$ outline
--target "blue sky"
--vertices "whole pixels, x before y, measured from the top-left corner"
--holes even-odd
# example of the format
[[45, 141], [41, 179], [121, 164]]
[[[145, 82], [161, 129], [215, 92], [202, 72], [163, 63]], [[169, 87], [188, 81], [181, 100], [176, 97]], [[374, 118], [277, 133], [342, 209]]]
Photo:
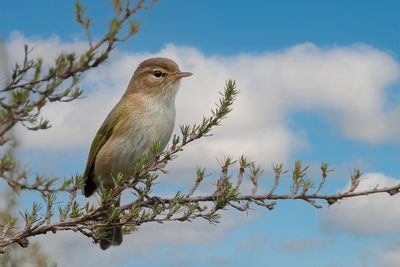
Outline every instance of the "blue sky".
[[[397, 19], [397, 12], [398, 2], [394, 0], [388, 0], [383, 4], [373, 0], [335, 1], [324, 1], [312, 0], [304, 2], [287, 0], [279, 1], [253, 1], [247, 4], [240, 1], [214, 1], [208, 0], [187, 3], [178, 0], [160, 1], [152, 11], [139, 13], [138, 19], [143, 23], [140, 34], [126, 44], [127, 48], [134, 46], [136, 50], [144, 50], [157, 51], [167, 42], [183, 45], [195, 46], [205, 53], [210, 54], [258, 53], [271, 49], [282, 49], [297, 43], [312, 42], [320, 46], [345, 45], [357, 42], [363, 42], [384, 50], [389, 50], [397, 55], [399, 43], [398, 34], [400, 23]], [[7, 3], [0, 11], [3, 19], [1, 30], [3, 37], [7, 36], [10, 31], [21, 30], [28, 35], [41, 35], [46, 36], [55, 34], [67, 40], [83, 34], [77, 24], [71, 23], [71, 19], [74, 15], [74, 11], [69, 1], [41, 1], [32, 2], [23, 0], [23, 9], [20, 4]], [[88, 12], [95, 20], [93, 25], [95, 32], [100, 33], [102, 28], [106, 25], [105, 18], [111, 14], [108, 10], [109, 1], [81, 1], [90, 7]], [[45, 13], [47, 20], [42, 18]]]
[[[365, 186], [394, 183], [399, 176], [400, 127], [396, 126], [399, 119], [400, 38], [399, 1], [393, 1], [247, 1], [164, 1], [156, 4], [152, 10], [139, 12], [137, 19], [142, 23], [139, 34], [120, 46], [107, 65], [87, 75], [82, 82], [87, 99], [45, 110], [45, 114], [55, 123], [47, 135], [16, 130], [22, 144], [18, 155], [34, 173], [69, 176], [83, 170], [90, 141], [102, 120], [121, 95], [132, 72], [141, 59], [154, 55], [169, 56], [195, 75], [183, 83], [177, 99], [177, 124], [198, 119], [207, 114], [225, 80], [235, 78], [242, 92], [231, 116], [216, 132], [215, 136], [187, 149], [162, 180], [158, 189], [163, 192], [185, 189], [192, 182], [181, 177], [190, 177], [197, 163], [207, 166], [212, 173], [217, 173], [214, 156], [248, 154], [263, 164], [266, 171], [263, 186], [268, 187], [271, 162], [284, 162], [288, 167], [298, 158], [311, 165], [312, 178], [318, 178], [318, 165], [325, 160], [336, 169], [325, 190], [332, 193], [345, 187], [349, 170], [359, 167], [366, 173]], [[303, 202], [280, 202], [272, 212], [256, 209], [247, 215], [235, 211], [225, 212], [221, 224], [217, 227], [204, 223], [143, 226], [139, 232], [127, 238], [122, 246], [103, 252], [78, 236], [61, 234], [48, 244], [41, 239], [44, 249], [52, 253], [62, 266], [68, 266], [69, 260], [62, 252], [65, 247], [80, 256], [83, 250], [104, 264], [115, 262], [120, 266], [260, 266], [385, 266], [400, 266], [400, 257], [395, 255], [399, 247], [400, 206], [396, 204], [397, 198], [383, 196], [345, 202], [319, 211]], [[81, 51], [85, 41], [85, 34], [75, 22], [73, 6], [70, 1], [8, 1], [2, 5], [0, 35], [4, 41], [11, 60], [19, 57], [22, 43], [31, 43], [35, 51], [46, 59], [61, 49]], [[83, 1], [93, 19], [94, 36], [100, 36], [111, 14], [109, 1]], [[22, 204], [22, 208], [33, 200], [26, 197]], [[90, 266], [95, 263], [89, 260], [80, 266]], [[287, 190], [286, 181], [280, 190]], [[85, 120], [85, 113], [93, 116]]]

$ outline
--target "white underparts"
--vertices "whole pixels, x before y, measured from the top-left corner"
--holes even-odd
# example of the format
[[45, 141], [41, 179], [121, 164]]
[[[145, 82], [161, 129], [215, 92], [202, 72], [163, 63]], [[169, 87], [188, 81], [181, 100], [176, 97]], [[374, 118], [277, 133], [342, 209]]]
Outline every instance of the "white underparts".
[[156, 142], [160, 142], [161, 148], [164, 149], [168, 142], [172, 134], [175, 122], [175, 97], [179, 87], [179, 80], [168, 88], [164, 88], [163, 93], [156, 96], [149, 96], [145, 97], [144, 102], [148, 109], [139, 116], [133, 113], [129, 121], [131, 125], [126, 135], [123, 137], [113, 139], [112, 163], [110, 165], [110, 169], [101, 171], [103, 173], [98, 173], [103, 184], [108, 184], [112, 183], [112, 176], [116, 176], [119, 172], [125, 175], [131, 175], [136, 161], [140, 159], [143, 154], [150, 154], [151, 148]]

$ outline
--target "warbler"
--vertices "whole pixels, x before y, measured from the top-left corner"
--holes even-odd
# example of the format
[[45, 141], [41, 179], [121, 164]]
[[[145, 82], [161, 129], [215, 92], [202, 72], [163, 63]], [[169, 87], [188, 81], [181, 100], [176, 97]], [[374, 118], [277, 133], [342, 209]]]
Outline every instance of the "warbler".
[[[84, 174], [83, 194], [87, 197], [91, 196], [99, 187], [114, 188], [114, 177], [121, 174], [127, 177], [133, 174], [135, 163], [144, 155], [149, 155], [154, 144], [159, 143], [162, 149], [164, 149], [172, 134], [175, 122], [175, 97], [179, 88], [181, 78], [191, 76], [191, 72], [181, 72], [178, 66], [172, 59], [157, 57], [145, 60], [138, 66], [133, 75], [124, 94], [108, 115], [95, 136], [90, 149]], [[120, 245], [122, 241], [122, 232], [120, 226], [114, 226], [106, 231], [105, 237], [100, 239], [100, 247], [104, 250], [113, 245]], [[119, 207], [119, 198], [114, 207]]]

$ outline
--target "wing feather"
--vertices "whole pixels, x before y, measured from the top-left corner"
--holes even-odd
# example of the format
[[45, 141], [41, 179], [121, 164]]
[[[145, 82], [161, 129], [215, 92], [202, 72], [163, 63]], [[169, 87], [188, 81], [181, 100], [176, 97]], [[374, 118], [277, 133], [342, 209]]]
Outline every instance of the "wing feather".
[[100, 150], [110, 137], [112, 134], [121, 117], [117, 109], [118, 104], [110, 113], [105, 120], [98, 131], [93, 141], [90, 149], [84, 174], [84, 183], [83, 192], [86, 197], [90, 196], [96, 191], [98, 184], [97, 177], [95, 176], [94, 169], [96, 158]]

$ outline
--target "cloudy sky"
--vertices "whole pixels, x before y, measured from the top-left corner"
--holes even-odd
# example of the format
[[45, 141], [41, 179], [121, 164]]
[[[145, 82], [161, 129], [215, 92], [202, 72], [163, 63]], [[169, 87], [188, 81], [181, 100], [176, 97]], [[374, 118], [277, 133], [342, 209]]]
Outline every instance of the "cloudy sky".
[[[83, 171], [90, 143], [100, 124], [124, 91], [133, 71], [143, 59], [155, 56], [165, 56], [177, 61], [182, 70], [193, 72], [193, 76], [184, 80], [176, 100], [177, 112], [176, 124], [196, 122], [209, 113], [227, 79], [236, 79], [240, 94], [233, 111], [223, 124], [214, 131], [214, 136], [187, 147], [180, 157], [169, 166], [169, 174], [160, 177], [159, 191], [171, 193], [175, 190], [186, 190], [193, 181], [195, 165], [206, 166], [211, 174], [203, 190], [206, 194], [218, 172], [215, 157], [247, 155], [264, 166], [263, 186], [266, 191], [271, 184], [270, 165], [282, 162], [289, 168], [297, 158], [311, 166], [310, 178], [319, 180], [318, 166], [324, 160], [337, 170], [330, 177], [325, 192], [336, 192], [347, 187], [349, 170], [360, 167], [365, 174], [360, 189], [395, 184], [399, 178], [400, 120], [400, 21], [397, 16], [400, 5], [397, 1], [319, 1], [211, 1], [159, 1], [151, 11], [141, 11], [136, 18], [142, 23], [140, 33], [113, 52], [108, 63], [86, 74], [81, 84], [86, 98], [68, 104], [50, 105], [43, 111], [53, 126], [50, 130], [32, 133], [18, 127], [16, 131], [20, 144], [18, 155], [32, 173], [67, 177]], [[138, 232], [125, 238], [123, 245], [104, 252], [76, 233], [62, 233], [37, 239], [61, 266], [204, 266], [321, 266], [325, 267], [376, 266], [391, 267], [400, 266], [400, 209], [399, 198], [381, 195], [340, 202], [336, 205], [319, 210], [300, 202], [282, 202], [271, 212], [259, 209], [243, 214], [230, 210], [224, 212], [220, 225], [214, 226], [202, 221], [143, 226]], [[61, 51], [84, 51], [86, 44], [85, 34], [74, 21], [73, 5], [68, 1], [10, 1], [2, 5], [0, 35], [4, 42], [10, 63], [20, 59], [25, 42], [34, 47], [34, 54], [49, 62]], [[98, 38], [105, 31], [112, 6], [110, 1], [84, 1], [93, 20], [93, 32]], [[31, 206], [32, 198], [24, 198], [20, 207]]]

